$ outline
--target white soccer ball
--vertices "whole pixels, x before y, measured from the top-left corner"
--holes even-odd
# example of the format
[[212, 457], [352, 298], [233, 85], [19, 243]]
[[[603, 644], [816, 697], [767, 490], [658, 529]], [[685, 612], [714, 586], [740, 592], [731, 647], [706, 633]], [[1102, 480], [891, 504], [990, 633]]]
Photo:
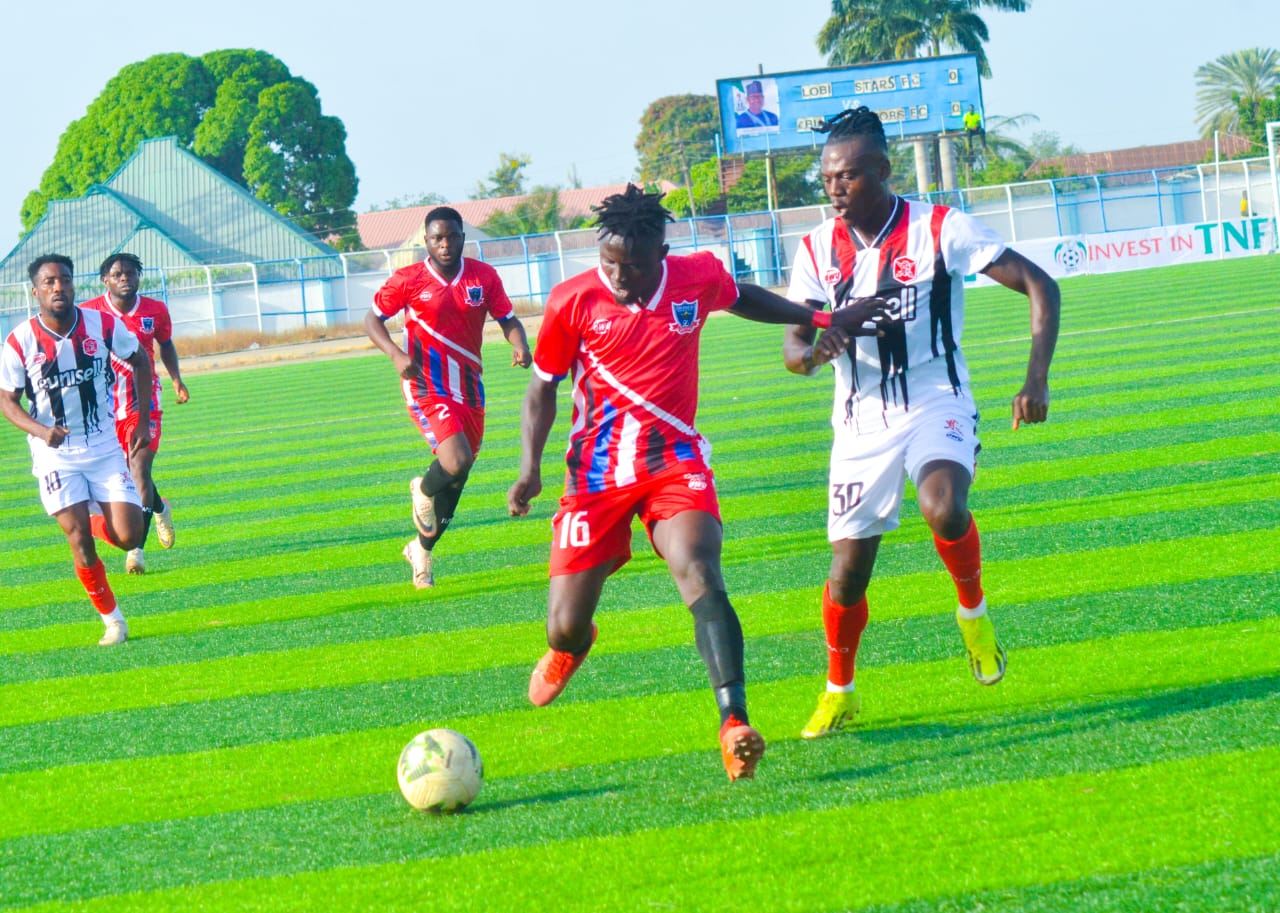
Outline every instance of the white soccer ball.
[[473, 801], [483, 784], [483, 765], [476, 746], [462, 734], [450, 729], [438, 728], [419, 733], [402, 749], [397, 766], [397, 777], [400, 789], [405, 798], [414, 808], [435, 813], [450, 813], [460, 811]]

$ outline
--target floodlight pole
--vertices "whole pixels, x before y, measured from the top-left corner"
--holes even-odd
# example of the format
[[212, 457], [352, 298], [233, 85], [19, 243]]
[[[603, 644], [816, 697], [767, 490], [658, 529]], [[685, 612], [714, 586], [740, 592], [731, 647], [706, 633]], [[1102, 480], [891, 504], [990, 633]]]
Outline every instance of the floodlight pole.
[[1268, 151], [1268, 157], [1273, 201], [1272, 222], [1272, 240], [1274, 252], [1280, 252], [1280, 183], [1277, 179], [1277, 146], [1276, 137], [1280, 129], [1280, 121], [1271, 121], [1266, 124], [1266, 131]]

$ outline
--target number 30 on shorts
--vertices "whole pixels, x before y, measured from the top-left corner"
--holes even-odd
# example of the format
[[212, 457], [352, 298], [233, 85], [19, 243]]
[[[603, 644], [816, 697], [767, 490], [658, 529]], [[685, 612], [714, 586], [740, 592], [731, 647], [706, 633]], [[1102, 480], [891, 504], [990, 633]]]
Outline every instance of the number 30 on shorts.
[[559, 536], [559, 548], [564, 549], [572, 547], [584, 547], [590, 544], [590, 533], [585, 510], [565, 514], [560, 521]]
[[832, 484], [830, 500], [833, 516], [840, 516], [857, 506], [860, 502], [863, 490], [863, 484], [859, 482]]

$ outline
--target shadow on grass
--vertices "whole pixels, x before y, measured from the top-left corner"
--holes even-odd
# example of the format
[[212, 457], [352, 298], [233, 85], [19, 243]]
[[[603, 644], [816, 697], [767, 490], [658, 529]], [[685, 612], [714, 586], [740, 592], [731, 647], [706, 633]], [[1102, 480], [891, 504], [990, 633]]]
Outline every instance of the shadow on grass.
[[[963, 724], [937, 723], [915, 724], [875, 729], [856, 728], [828, 738], [832, 740], [844, 740], [888, 750], [920, 744], [932, 760], [956, 760], [990, 755], [1001, 750], [1066, 737], [1121, 723], [1148, 723], [1179, 715], [1210, 710], [1241, 701], [1260, 700], [1280, 695], [1280, 675], [1269, 676], [1163, 691], [1152, 695], [1082, 703], [1073, 706], [1022, 714], [1010, 714]], [[841, 781], [891, 774], [897, 769], [920, 762], [920, 754], [898, 761], [830, 771], [814, 776], [816, 780]]]

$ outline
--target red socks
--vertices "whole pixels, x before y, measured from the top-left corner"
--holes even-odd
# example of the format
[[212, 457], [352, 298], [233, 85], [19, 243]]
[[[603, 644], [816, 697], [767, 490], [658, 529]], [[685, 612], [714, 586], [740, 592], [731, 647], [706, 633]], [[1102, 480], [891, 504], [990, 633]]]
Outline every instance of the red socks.
[[102, 615], [108, 615], [117, 609], [116, 600], [107, 579], [105, 566], [100, 557], [93, 566], [86, 568], [76, 566], [75, 570], [95, 609]]
[[981, 582], [981, 558], [980, 537], [971, 513], [968, 529], [960, 539], [953, 541], [946, 541], [934, 535], [935, 546], [942, 561], [953, 578], [957, 589], [959, 602], [965, 608], [975, 608], [982, 603], [983, 593]]
[[868, 604], [865, 596], [853, 607], [842, 606], [831, 598], [829, 580], [824, 587], [822, 599], [823, 617], [828, 653], [828, 683], [843, 687], [850, 685], [854, 679], [856, 655], [862, 634], [868, 622]]
[[91, 532], [94, 537], [115, 547], [120, 548], [119, 544], [111, 538], [107, 528], [104, 515], [99, 514], [90, 514], [90, 521]]

